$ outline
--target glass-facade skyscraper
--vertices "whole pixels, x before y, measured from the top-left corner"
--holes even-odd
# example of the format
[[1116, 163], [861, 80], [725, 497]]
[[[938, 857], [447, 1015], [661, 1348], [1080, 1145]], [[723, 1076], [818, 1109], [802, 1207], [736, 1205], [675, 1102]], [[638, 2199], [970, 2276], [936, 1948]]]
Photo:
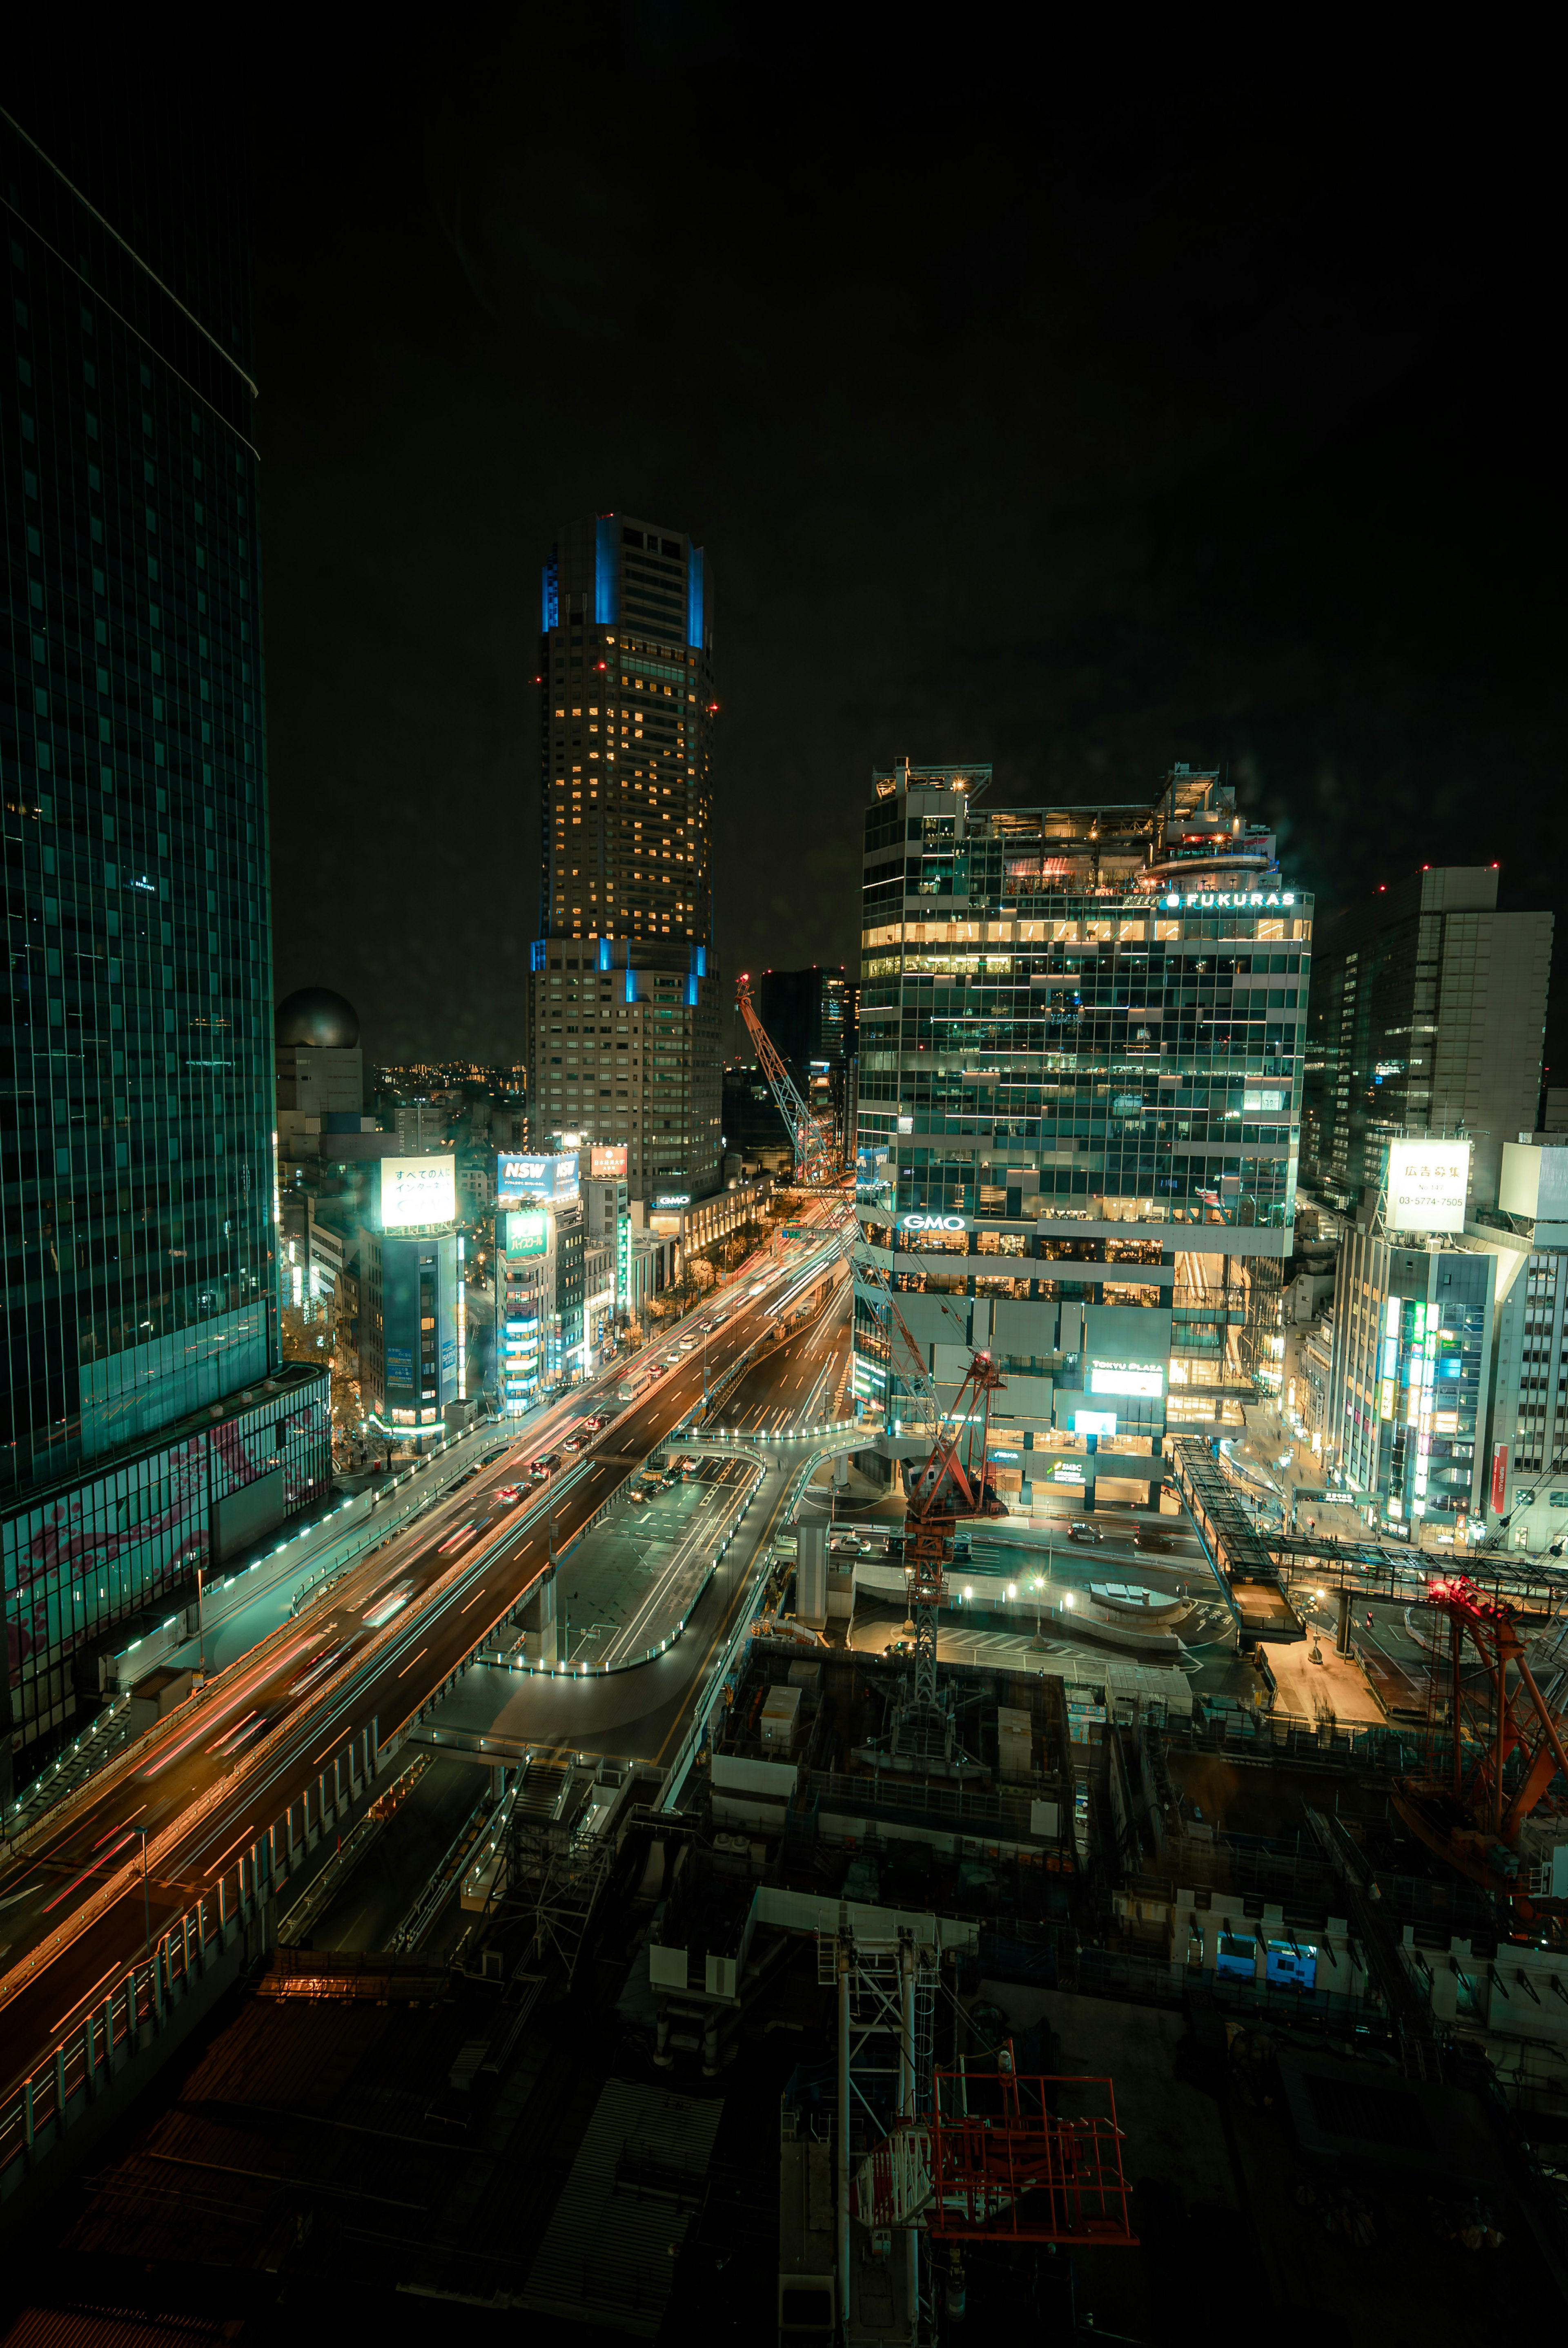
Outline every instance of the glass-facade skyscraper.
[[626, 1144], [630, 1196], [681, 1203], [717, 1189], [721, 1174], [721, 1026], [712, 939], [712, 578], [702, 550], [676, 530], [617, 512], [563, 525], [542, 568], [539, 666], [541, 827], [539, 930], [531, 952], [529, 1107], [534, 1145], [569, 1130], [587, 1143]]
[[247, 216], [240, 125], [154, 120], [91, 88], [55, 118], [45, 90], [30, 120], [2, 119], [10, 352], [2, 459], [8, 581], [0, 729], [9, 966], [0, 1072], [5, 1264], [0, 1490], [9, 1644], [9, 1749], [34, 1755], [97, 1694], [98, 1658], [138, 1622], [166, 1615], [196, 1570], [307, 1502], [331, 1470], [320, 1374], [278, 1368], [267, 796]]
[[[856, 1208], [927, 1372], [950, 1398], [976, 1346], [998, 1357], [1006, 1381], [993, 1420], [997, 1484], [1027, 1506], [1045, 1486], [1136, 1500], [1153, 1497], [1166, 1429], [1240, 1426], [1245, 1399], [1278, 1387], [1280, 1266], [1292, 1243], [1312, 901], [1282, 882], [1271, 835], [1244, 820], [1218, 774], [1176, 767], [1150, 802], [1061, 809], [989, 809], [987, 768], [904, 768], [876, 776], [865, 826]], [[923, 1450], [902, 1334], [889, 1332], [875, 1289], [856, 1287], [856, 1391], [889, 1461]]]

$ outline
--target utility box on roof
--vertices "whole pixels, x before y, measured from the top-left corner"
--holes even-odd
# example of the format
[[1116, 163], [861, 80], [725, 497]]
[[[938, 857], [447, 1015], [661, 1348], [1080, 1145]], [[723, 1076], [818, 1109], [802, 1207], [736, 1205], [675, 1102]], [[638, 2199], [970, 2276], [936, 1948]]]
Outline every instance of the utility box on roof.
[[764, 1746], [775, 1746], [784, 1751], [793, 1750], [798, 1733], [799, 1715], [803, 1692], [799, 1686], [783, 1686], [771, 1689], [764, 1702], [760, 1721], [760, 1737]]

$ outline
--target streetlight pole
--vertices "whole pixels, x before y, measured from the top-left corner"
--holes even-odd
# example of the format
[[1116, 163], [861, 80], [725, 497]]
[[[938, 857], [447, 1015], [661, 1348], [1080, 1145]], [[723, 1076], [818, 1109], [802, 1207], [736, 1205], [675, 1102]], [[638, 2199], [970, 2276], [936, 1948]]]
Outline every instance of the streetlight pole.
[[199, 1564], [196, 1570], [197, 1593], [199, 1625], [199, 1673], [205, 1675], [203, 1598], [202, 1586], [202, 1567]]
[[150, 1830], [147, 1825], [132, 1828], [140, 1835], [142, 1846], [142, 1865], [144, 1900], [145, 1952], [150, 1958], [150, 1915], [148, 1871], [148, 1837]]

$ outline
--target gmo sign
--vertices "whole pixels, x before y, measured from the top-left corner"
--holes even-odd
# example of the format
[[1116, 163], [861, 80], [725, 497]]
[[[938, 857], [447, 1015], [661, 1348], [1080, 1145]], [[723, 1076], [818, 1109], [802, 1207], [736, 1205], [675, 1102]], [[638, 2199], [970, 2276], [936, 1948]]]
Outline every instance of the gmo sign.
[[899, 1217], [898, 1229], [910, 1231], [962, 1231], [966, 1229], [964, 1219], [958, 1215], [926, 1214], [913, 1211]]

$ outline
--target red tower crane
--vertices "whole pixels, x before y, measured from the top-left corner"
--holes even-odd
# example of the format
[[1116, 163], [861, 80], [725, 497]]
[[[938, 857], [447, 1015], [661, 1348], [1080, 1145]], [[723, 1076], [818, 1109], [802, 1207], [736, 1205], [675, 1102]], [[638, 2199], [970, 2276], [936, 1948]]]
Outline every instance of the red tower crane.
[[1434, 1658], [1429, 1731], [1437, 1760], [1439, 1710], [1447, 1706], [1450, 1751], [1444, 1766], [1398, 1782], [1392, 1799], [1401, 1818], [1434, 1852], [1489, 1891], [1509, 1897], [1522, 1893], [1517, 1849], [1525, 1822], [1539, 1807], [1557, 1776], [1568, 1782], [1568, 1759], [1559, 1719], [1533, 1677], [1512, 1606], [1486, 1595], [1464, 1576], [1431, 1580], [1427, 1599], [1447, 1623], [1447, 1638]]

